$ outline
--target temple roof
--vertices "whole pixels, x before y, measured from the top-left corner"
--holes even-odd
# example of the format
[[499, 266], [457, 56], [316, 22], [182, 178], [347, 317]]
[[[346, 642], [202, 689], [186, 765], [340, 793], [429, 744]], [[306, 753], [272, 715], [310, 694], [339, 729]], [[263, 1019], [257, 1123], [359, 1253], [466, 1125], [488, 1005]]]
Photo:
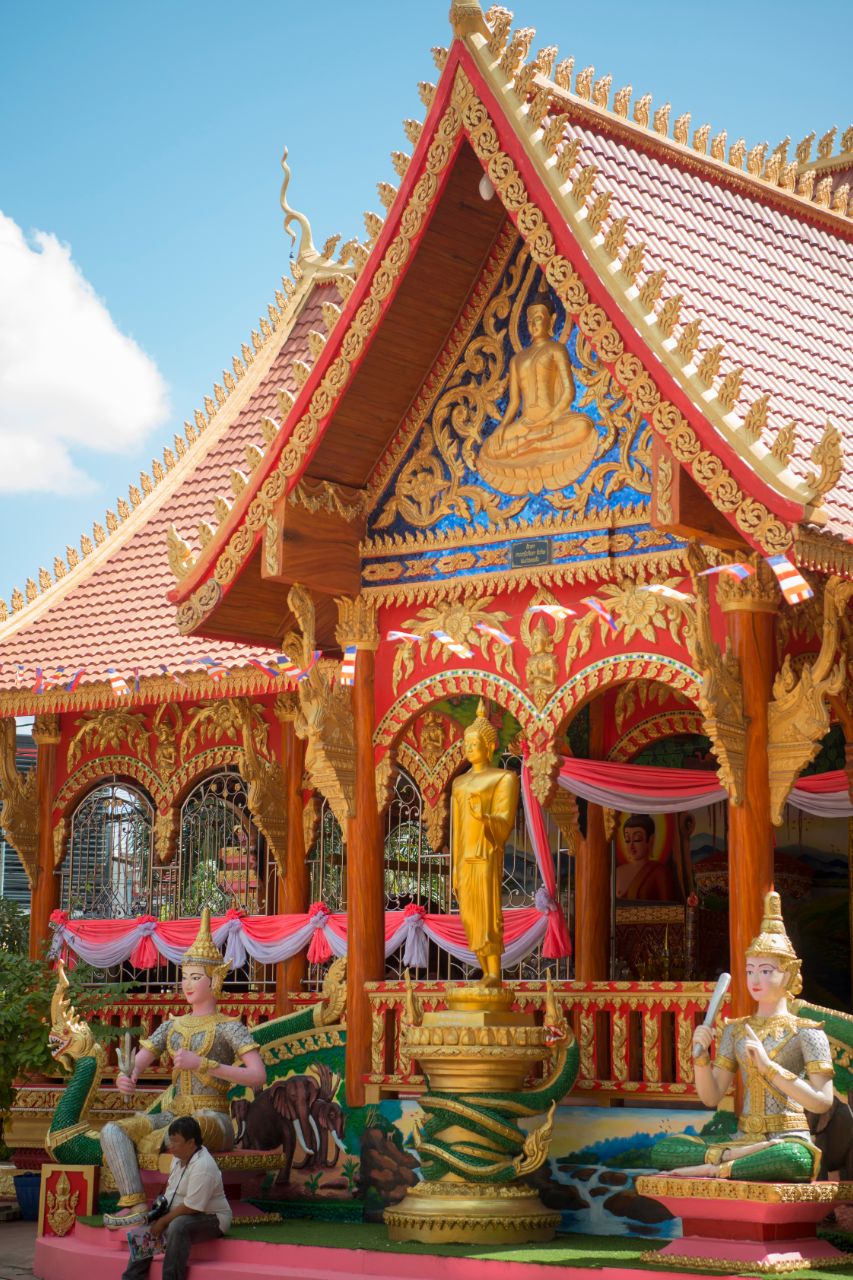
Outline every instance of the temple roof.
[[[110, 666], [130, 681], [138, 670], [144, 695], [169, 698], [180, 694], [171, 679], [164, 680], [161, 663], [172, 673], [199, 672], [190, 685], [211, 688], [199, 658], [210, 656], [231, 668], [245, 667], [247, 658], [268, 656], [269, 650], [179, 635], [167, 593], [183, 550], [170, 531], [175, 527], [194, 530], [210, 518], [216, 502], [246, 483], [246, 470], [257, 464], [281, 418], [281, 396], [295, 393], [294, 362], [309, 359], [310, 334], [324, 332], [323, 305], [341, 300], [332, 280], [306, 277], [276, 306], [235, 362], [236, 379], [227, 375], [183, 439], [176, 437], [176, 450], [165, 450], [166, 465], [154, 462], [154, 479], [143, 476], [144, 495], [131, 485], [132, 511], [126, 503], [118, 507], [124, 518], [108, 534], [96, 527], [94, 541], [84, 537], [82, 558], [70, 549], [70, 565], [58, 560], [59, 576], [25, 602], [16, 592], [18, 609], [0, 621], [0, 698], [7, 713], [54, 709], [61, 703], [85, 704], [94, 696], [99, 703], [111, 699], [106, 668]], [[38, 697], [31, 692], [36, 666], [49, 673], [62, 666], [68, 680], [80, 666], [86, 673], [74, 697], [60, 689]], [[268, 687], [268, 680], [250, 667], [242, 675], [243, 684]]]
[[[853, 155], [853, 129], [842, 135], [840, 156], [830, 156], [836, 131], [824, 135], [811, 162], [812, 134], [789, 162], [787, 140], [772, 152], [737, 141], [726, 151], [726, 136], [701, 126], [689, 142], [689, 115], [675, 121], [669, 138], [669, 105], [652, 112], [650, 97], [639, 98], [629, 121], [630, 88], [610, 96], [610, 79], [585, 68], [572, 79], [573, 59], [555, 65], [557, 49], [544, 49], [526, 63], [534, 33], [525, 27], [510, 34], [511, 14], [495, 6], [485, 18], [474, 0], [455, 0], [450, 13], [456, 36], [450, 50], [433, 50], [442, 73], [438, 86], [419, 85], [427, 120], [403, 123], [415, 154], [393, 157], [403, 180], [385, 220], [366, 214], [370, 239], [361, 256], [358, 282], [268, 458], [236, 506], [174, 591], [183, 629], [216, 628], [216, 616], [234, 620], [239, 602], [220, 605], [244, 567], [257, 557], [261, 515], [273, 483], [291, 488], [324, 451], [332, 457], [348, 440], [349, 402], [364, 344], [387, 342], [389, 279], [404, 285], [431, 239], [418, 205], [418, 178], [439, 210], [444, 191], [423, 168], [460, 74], [472, 86], [480, 106], [463, 112], [462, 129], [471, 144], [484, 127], [492, 128], [491, 152], [500, 167], [517, 166], [514, 191], [494, 175], [501, 201], [525, 236], [541, 213], [562, 254], [582, 279], [585, 295], [616, 327], [618, 349], [635, 351], [658, 385], [663, 407], [689, 424], [693, 443], [678, 459], [748, 548], [797, 553], [803, 527], [810, 541], [804, 564], [851, 569], [845, 544], [853, 533], [853, 483], [843, 472], [842, 443], [853, 435], [853, 375], [845, 358], [853, 333], [853, 236], [848, 187], [837, 179]], [[464, 147], [452, 158], [450, 181], [469, 153]], [[307, 447], [288, 451], [288, 441], [306, 441]], [[539, 262], [556, 264], [543, 246]]]

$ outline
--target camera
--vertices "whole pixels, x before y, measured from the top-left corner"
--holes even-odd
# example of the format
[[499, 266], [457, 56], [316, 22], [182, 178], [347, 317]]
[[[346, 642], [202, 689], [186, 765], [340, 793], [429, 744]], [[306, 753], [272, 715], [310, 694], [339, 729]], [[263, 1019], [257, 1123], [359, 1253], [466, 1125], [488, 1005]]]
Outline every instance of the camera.
[[150, 1224], [162, 1217], [168, 1212], [169, 1205], [165, 1195], [160, 1194], [153, 1202], [147, 1216], [147, 1223]]

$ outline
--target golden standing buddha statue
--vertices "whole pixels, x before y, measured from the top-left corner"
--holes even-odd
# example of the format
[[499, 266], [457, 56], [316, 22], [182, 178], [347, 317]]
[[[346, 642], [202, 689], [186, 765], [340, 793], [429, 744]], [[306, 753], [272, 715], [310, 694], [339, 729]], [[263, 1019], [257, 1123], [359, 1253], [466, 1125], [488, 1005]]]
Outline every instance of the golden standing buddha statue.
[[464, 734], [464, 753], [472, 768], [454, 780], [451, 796], [452, 835], [451, 840], [452, 883], [470, 948], [478, 956], [485, 986], [500, 986], [503, 942], [502, 886], [505, 842], [514, 824], [519, 798], [519, 780], [513, 772], [490, 766], [498, 740], [497, 731], [486, 717], [484, 704], [480, 699], [476, 717]]
[[532, 344], [513, 355], [509, 368], [509, 398], [504, 416], [495, 431], [481, 446], [477, 464], [480, 475], [499, 492], [516, 495], [535, 494], [545, 489], [561, 489], [580, 477], [593, 460], [600, 439], [593, 419], [571, 409], [576, 393], [570, 357], [564, 346], [553, 338], [556, 315], [548, 289], [543, 287], [525, 311]]

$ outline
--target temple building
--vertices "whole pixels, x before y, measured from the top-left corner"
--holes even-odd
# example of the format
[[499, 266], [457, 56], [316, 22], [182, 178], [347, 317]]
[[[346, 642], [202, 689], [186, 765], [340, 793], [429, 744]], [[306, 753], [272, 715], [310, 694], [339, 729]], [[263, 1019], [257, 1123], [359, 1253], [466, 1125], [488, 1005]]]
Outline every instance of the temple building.
[[[504, 10], [455, 0], [450, 48], [434, 48], [435, 83], [420, 83], [423, 119], [405, 121], [406, 150], [392, 153], [399, 184], [382, 181], [363, 234], [315, 246], [307, 217], [293, 210], [286, 164], [281, 209], [297, 244], [290, 275], [194, 415], [107, 515], [0, 609], [3, 829], [31, 884], [31, 954], [67, 948], [136, 988], [125, 1003], [149, 1030], [175, 1003], [167, 926], [209, 908], [231, 950], [233, 1007], [255, 1022], [311, 998], [331, 957], [348, 955], [346, 1092], [351, 1105], [393, 1096], [417, 1083], [397, 1041], [404, 968], [425, 984], [474, 972], [456, 918], [449, 852], [450, 786], [465, 766], [462, 735], [481, 705], [498, 734], [497, 762], [519, 774], [523, 801], [504, 861], [505, 977], [539, 988], [548, 974], [575, 1005], [584, 1098], [605, 1103], [643, 1093], [662, 1103], [685, 1092], [693, 1021], [732, 956], [734, 1013], [748, 1008], [738, 958], [759, 929], [766, 892], [779, 889], [813, 999], [850, 1007], [851, 940], [853, 474], [843, 458], [853, 419], [851, 340], [853, 129], [760, 147], [698, 121], [542, 46]], [[27, 773], [15, 759], [15, 717], [34, 716], [37, 768]]]

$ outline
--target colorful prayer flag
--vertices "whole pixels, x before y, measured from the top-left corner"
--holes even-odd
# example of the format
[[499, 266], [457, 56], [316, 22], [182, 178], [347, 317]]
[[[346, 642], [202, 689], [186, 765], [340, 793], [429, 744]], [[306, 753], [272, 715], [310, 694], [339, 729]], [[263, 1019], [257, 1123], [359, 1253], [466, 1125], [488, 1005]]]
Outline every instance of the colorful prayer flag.
[[128, 683], [125, 678], [118, 673], [114, 667], [107, 667], [109, 682], [114, 693], [118, 696], [129, 695], [131, 691]]
[[446, 631], [440, 630], [433, 630], [431, 634], [452, 653], [459, 658], [470, 658], [474, 656], [473, 652], [465, 643], [456, 642]]
[[558, 620], [563, 620], [570, 616], [576, 616], [576, 611], [569, 607], [557, 604], [537, 604], [529, 606], [527, 612], [534, 614], [538, 612], [544, 613]]
[[755, 570], [753, 566], [738, 562], [712, 566], [705, 570], [700, 572], [699, 576], [707, 576], [721, 574], [727, 574], [737, 579], [742, 581], [754, 574]]
[[480, 622], [475, 624], [475, 629], [480, 632], [492, 636], [504, 645], [510, 645], [514, 642], [512, 636], [501, 630], [488, 624]]
[[355, 666], [357, 649], [355, 645], [350, 645], [345, 648], [340, 673], [340, 684], [350, 686], [354, 685], [355, 677]]
[[665, 598], [681, 601], [692, 601], [696, 598], [690, 593], [684, 592], [665, 584], [652, 584], [640, 586], [638, 590], [661, 596]]
[[85, 673], [85, 668], [81, 667], [76, 670], [68, 683], [66, 687], [68, 692], [72, 692], [76, 689]]
[[387, 640], [405, 640], [409, 642], [421, 641], [423, 637], [416, 633], [400, 630], [392, 630], [387, 633]]
[[786, 601], [792, 605], [800, 603], [813, 597], [814, 593], [812, 589], [791, 561], [783, 554], [777, 554], [766, 558], [768, 563], [775, 573]]
[[20, 689], [23, 680], [24, 664], [18, 663], [16, 666], [15, 687]]
[[248, 664], [271, 677], [275, 678], [279, 675], [279, 671], [274, 667], [267, 663], [255, 658], [246, 658]]
[[218, 682], [227, 677], [229, 673], [227, 668], [220, 662], [208, 656], [199, 658], [199, 662], [208, 669], [208, 674], [213, 681]]
[[605, 621], [612, 631], [616, 632], [618, 628], [615, 618], [595, 596], [583, 598], [582, 603], [586, 604]]
[[297, 682], [304, 680], [320, 659], [323, 651], [317, 650], [314, 651], [311, 659], [307, 666], [298, 671], [296, 675]]

